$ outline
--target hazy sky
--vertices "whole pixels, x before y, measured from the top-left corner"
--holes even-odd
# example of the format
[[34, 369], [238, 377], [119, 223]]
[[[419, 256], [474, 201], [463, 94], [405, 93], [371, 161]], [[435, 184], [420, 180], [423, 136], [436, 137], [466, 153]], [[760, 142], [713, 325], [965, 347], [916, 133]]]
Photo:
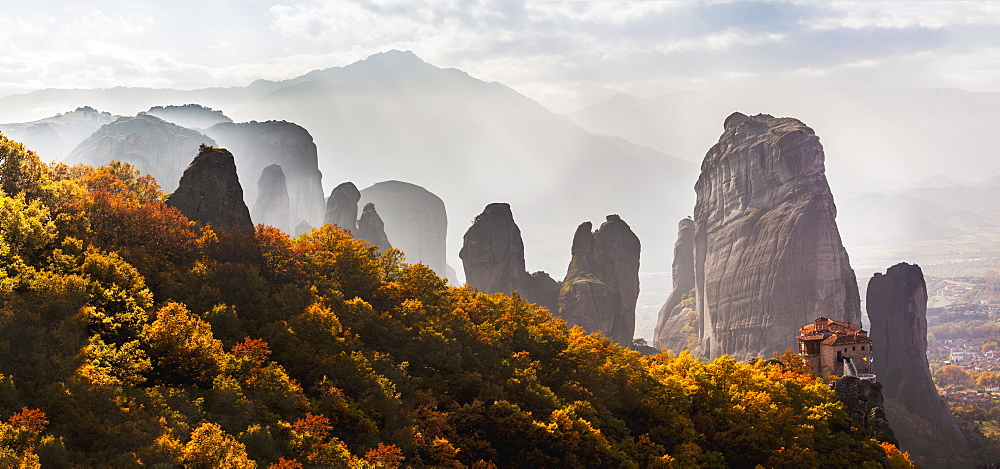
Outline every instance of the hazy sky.
[[85, 2], [24, 0], [6, 3], [0, 22], [0, 96], [48, 87], [73, 88], [128, 86], [191, 88], [214, 86], [244, 86], [256, 78], [285, 79], [316, 69], [341, 66], [388, 49], [410, 49], [435, 66], [460, 68], [483, 80], [502, 82], [560, 111], [573, 110], [623, 90], [647, 96], [682, 89], [711, 89], [718, 86], [768, 84], [809, 86], [942, 87], [1000, 91], [1000, 2], [782, 2], [778, 3], [738, 2], [361, 1], [167, 0]]

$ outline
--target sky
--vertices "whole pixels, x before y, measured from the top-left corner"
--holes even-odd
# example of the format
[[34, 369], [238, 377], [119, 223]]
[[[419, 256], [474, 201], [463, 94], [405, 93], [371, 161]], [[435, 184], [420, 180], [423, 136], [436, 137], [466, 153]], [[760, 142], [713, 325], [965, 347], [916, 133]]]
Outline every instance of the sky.
[[411, 50], [434, 66], [459, 68], [482, 80], [501, 82], [561, 113], [576, 110], [623, 91], [648, 97], [682, 89], [709, 90], [721, 86], [861, 86], [871, 88], [958, 88], [973, 91], [1000, 91], [1000, 2], [765, 2], [601, 1], [390, 1], [138, 0], [96, 2], [23, 0], [6, 2], [0, 21], [0, 96], [47, 88], [91, 88], [134, 86], [188, 89], [221, 86], [244, 86], [256, 79], [286, 80], [312, 70], [346, 65], [383, 50]]

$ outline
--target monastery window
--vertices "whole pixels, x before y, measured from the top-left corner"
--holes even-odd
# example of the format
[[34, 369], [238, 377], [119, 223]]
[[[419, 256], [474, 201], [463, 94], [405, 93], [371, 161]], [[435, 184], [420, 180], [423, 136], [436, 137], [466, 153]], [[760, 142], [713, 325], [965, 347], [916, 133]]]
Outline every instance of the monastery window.
[[851, 347], [852, 351], [856, 351], [856, 346], [853, 346]]
[[865, 346], [862, 346], [861, 350], [864, 351], [865, 350]]

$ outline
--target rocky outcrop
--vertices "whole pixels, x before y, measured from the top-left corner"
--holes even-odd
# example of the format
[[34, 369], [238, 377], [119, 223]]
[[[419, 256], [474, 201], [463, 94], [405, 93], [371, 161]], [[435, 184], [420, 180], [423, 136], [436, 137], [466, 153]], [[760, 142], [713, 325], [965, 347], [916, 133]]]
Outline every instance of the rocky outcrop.
[[400, 181], [385, 181], [373, 185], [361, 191], [361, 204], [374, 203], [378, 208], [379, 215], [385, 222], [387, 236], [393, 247], [402, 251], [407, 262], [412, 263], [422, 262], [440, 275], [445, 273], [447, 216], [444, 203], [440, 198], [420, 186]]
[[863, 380], [853, 376], [844, 376], [833, 383], [832, 387], [836, 394], [836, 399], [843, 404], [849, 416], [855, 421], [859, 428], [870, 429], [880, 441], [886, 441], [896, 444], [896, 440], [885, 411], [882, 385], [874, 381]]
[[301, 221], [294, 229], [294, 236], [299, 236], [305, 233], [311, 232], [315, 228], [305, 221]]
[[187, 128], [201, 130], [207, 129], [216, 124], [233, 122], [229, 117], [225, 116], [221, 110], [217, 110], [204, 106], [196, 104], [187, 104], [179, 106], [174, 105], [162, 106], [155, 106], [149, 109], [146, 113]]
[[463, 262], [467, 284], [485, 293], [502, 293], [509, 294], [516, 291], [528, 301], [548, 308], [552, 311], [556, 311], [558, 307], [559, 284], [544, 272], [526, 273], [525, 268], [524, 247], [520, 229], [514, 221], [509, 203], [490, 203], [476, 219], [464, 235], [462, 248], [459, 255]]
[[548, 308], [550, 312], [557, 313], [559, 309], [559, 298], [561, 282], [555, 280], [547, 273], [543, 271], [538, 271], [529, 274], [525, 277], [523, 290], [520, 291], [524, 298], [531, 302]]
[[559, 295], [559, 315], [571, 325], [579, 325], [590, 332], [601, 331], [620, 344], [629, 347], [632, 343], [635, 326], [635, 309], [639, 288], [638, 273], [640, 249], [639, 240], [624, 221], [617, 215], [609, 215], [599, 229], [592, 233], [592, 224], [586, 221], [578, 227], [573, 240], [571, 261]]
[[83, 106], [75, 110], [32, 122], [7, 124], [0, 125], [0, 132], [11, 139], [22, 143], [27, 147], [38, 153], [44, 160], [53, 161], [61, 161], [79, 144], [104, 125], [113, 122], [120, 117], [106, 112], [100, 112], [88, 106]]
[[[895, 428], [901, 447], [919, 457], [929, 457], [931, 453], [941, 454], [952, 451], [962, 455], [968, 453], [968, 444], [956, 421], [939, 396], [932, 380], [927, 357], [926, 286], [920, 266], [901, 263], [887, 269], [886, 274], [876, 273], [869, 282], [866, 298], [867, 311], [871, 323], [869, 336], [873, 344], [873, 371], [882, 385], [885, 398], [891, 405], [887, 406], [888, 415]], [[940, 466], [935, 461], [922, 460], [923, 465]], [[945, 448], [949, 451], [931, 451], [932, 448]]]
[[[153, 175], [165, 192], [171, 192], [177, 187], [182, 173], [190, 161], [191, 155], [197, 153], [200, 145], [216, 145], [215, 141], [199, 132], [170, 123], [151, 115], [141, 113], [134, 117], [122, 117], [111, 123], [103, 126], [80, 144], [67, 156], [66, 162], [72, 164], [80, 163], [96, 166], [104, 165], [114, 160], [132, 163], [141, 173]], [[248, 180], [257, 179], [247, 176]]]
[[459, 254], [464, 266], [466, 283], [484, 293], [509, 293], [513, 291], [524, 291], [526, 274], [525, 267], [524, 248], [520, 230], [514, 221], [509, 204], [503, 203], [490, 203], [476, 219], [463, 237], [463, 246]]
[[[307, 130], [293, 123], [280, 121], [241, 123], [222, 123], [211, 126], [206, 132], [221, 146], [230, 149], [235, 156], [240, 177], [246, 180], [255, 180], [265, 167], [274, 164], [280, 165], [287, 179], [289, 202], [289, 219], [293, 224], [303, 220], [313, 226], [319, 226], [323, 221], [325, 209], [321, 174], [318, 168], [317, 149], [312, 137]], [[256, 187], [250, 186], [245, 194], [246, 201], [255, 201], [258, 195]]]
[[353, 183], [349, 182], [344, 182], [336, 187], [331, 193], [326, 202], [326, 209], [323, 223], [325, 224], [338, 226], [344, 229], [352, 231], [356, 228], [358, 217], [358, 204], [361, 198], [361, 193]]
[[289, 201], [285, 175], [279, 165], [271, 165], [264, 168], [258, 182], [258, 193], [257, 200], [251, 212], [252, 219], [261, 224], [277, 227], [287, 233], [291, 231], [289, 216]]
[[253, 230], [253, 223], [243, 197], [243, 191], [240, 184], [233, 155], [225, 149], [202, 146], [194, 159], [184, 171], [176, 191], [168, 196], [165, 203], [178, 209], [190, 220], [210, 225], [214, 228], [229, 231], [240, 229]]
[[373, 203], [369, 203], [364, 206], [361, 217], [358, 221], [355, 236], [358, 239], [364, 240], [379, 247], [382, 252], [392, 248], [392, 246], [385, 232], [384, 222], [376, 211], [376, 207]]
[[[726, 119], [722, 136], [706, 155], [696, 187], [697, 200], [694, 213], [694, 252], [695, 292], [700, 354], [713, 358], [726, 354], [742, 359], [780, 352], [795, 344], [798, 328], [820, 316], [856, 324], [860, 323], [860, 300], [855, 276], [835, 223], [836, 209], [825, 175], [823, 148], [813, 130], [796, 119], [734, 113]], [[670, 329], [662, 322], [657, 329]]]
[[694, 243], [695, 237], [695, 223], [690, 217], [679, 221], [677, 242], [676, 240], [673, 253], [672, 275], [673, 289], [670, 296], [659, 311], [657, 325], [654, 333], [653, 346], [660, 349], [665, 348], [678, 352], [688, 348], [688, 340], [694, 330], [690, 315], [694, 311], [692, 301], [685, 301], [695, 297]]

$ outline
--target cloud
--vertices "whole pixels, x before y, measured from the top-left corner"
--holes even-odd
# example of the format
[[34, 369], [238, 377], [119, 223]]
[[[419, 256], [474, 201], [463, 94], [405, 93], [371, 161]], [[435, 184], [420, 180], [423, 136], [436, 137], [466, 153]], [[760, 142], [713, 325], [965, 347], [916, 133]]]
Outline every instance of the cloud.
[[[663, 88], [750, 81], [797, 80], [819, 85], [848, 85], [862, 75], [890, 85], [894, 80], [930, 87], [975, 83], [982, 87], [998, 74], [997, 49], [1000, 45], [1000, 4], [985, 2], [834, 2], [684, 2], [662, 1], [583, 2], [448, 0], [401, 1], [397, 0], [327, 1], [301, 0], [131, 1], [118, 0], [89, 5], [82, 2], [17, 2], [0, 20], [0, 43], [6, 47], [0, 71], [0, 93], [34, 87], [170, 86], [183, 88], [244, 85], [256, 78], [280, 79], [351, 62], [388, 49], [409, 49], [435, 65], [461, 68], [475, 76], [564, 101], [593, 100], [598, 95], [660, 82]], [[890, 66], [901, 62], [922, 64], [905, 77]]]

